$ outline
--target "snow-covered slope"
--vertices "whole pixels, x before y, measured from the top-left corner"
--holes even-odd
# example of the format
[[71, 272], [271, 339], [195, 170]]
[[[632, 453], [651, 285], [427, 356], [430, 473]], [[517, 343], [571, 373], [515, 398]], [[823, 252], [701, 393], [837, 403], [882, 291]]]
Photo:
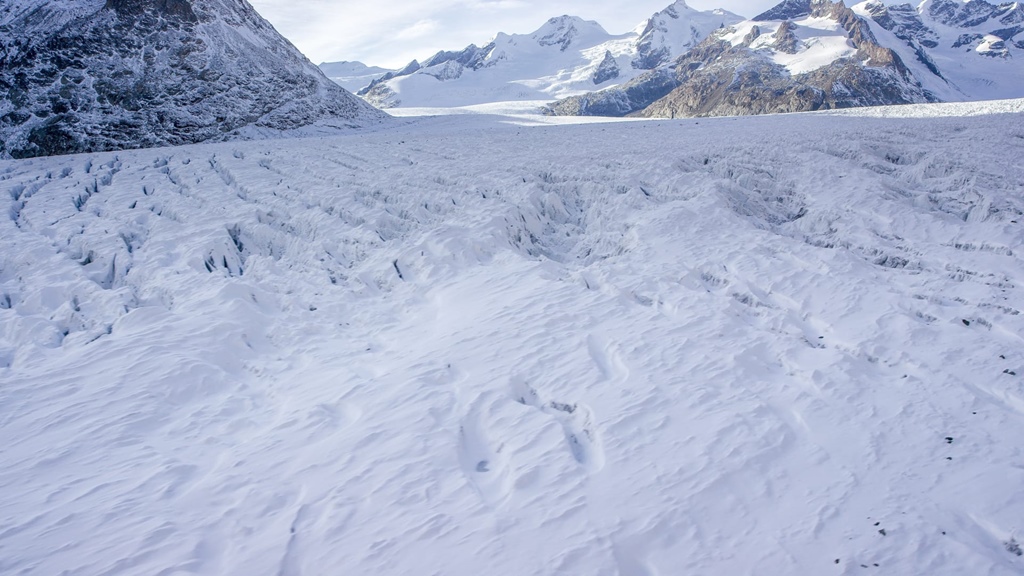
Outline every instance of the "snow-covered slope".
[[828, 0], [786, 0], [755, 18], [716, 32], [676, 60], [674, 69], [645, 74], [621, 85], [567, 98], [549, 107], [552, 114], [638, 115], [663, 117], [758, 114], [892, 104], [1024, 97], [1024, 39], [1024, 10], [1016, 4], [991, 5], [981, 0], [928, 0], [915, 9], [908, 4], [888, 5], [873, 0], [850, 7]]
[[740, 17], [722, 10], [704, 12], [695, 10], [679, 0], [653, 16], [631, 33], [620, 35], [609, 35], [598, 23], [571, 16], [552, 18], [532, 34], [499, 34], [482, 48], [472, 45], [458, 52], [443, 51], [421, 63], [415, 61], [402, 70], [386, 74], [358, 93], [380, 107], [462, 106], [503, 101], [530, 100], [550, 100], [618, 84], [665, 64], [722, 26], [741, 21]]
[[0, 0], [0, 129], [0, 157], [21, 157], [155, 146], [237, 138], [316, 125], [353, 126], [379, 123], [386, 117], [329, 80], [243, 0]]
[[928, 102], [938, 99], [916, 79], [897, 53], [880, 43], [865, 19], [859, 17], [840, 1], [810, 0], [801, 3], [794, 0], [780, 4], [752, 21], [745, 21], [717, 31], [674, 61], [674, 69], [648, 74], [617, 87], [566, 99], [550, 106], [550, 113], [568, 115], [586, 114], [619, 116], [630, 114], [660, 117], [762, 114], [879, 105]]
[[926, 0], [915, 8], [907, 4], [887, 6], [877, 1], [864, 2], [853, 7], [856, 12], [870, 18], [877, 33], [892, 35], [887, 43], [902, 54], [905, 62], [916, 66], [915, 75], [946, 100], [973, 100], [1021, 97], [1024, 93], [1024, 7], [1017, 3], [990, 4], [982, 0]]
[[741, 17], [723, 10], [699, 11], [690, 7], [682, 0], [678, 0], [665, 9], [655, 14], [645, 22], [636, 43], [637, 56], [633, 60], [633, 67], [643, 70], [651, 70], [667, 64], [698, 44], [711, 33], [723, 27], [741, 21]]
[[320, 63], [319, 67], [326, 76], [347, 90], [354, 93], [365, 87], [374, 80], [385, 74], [395, 71], [375, 66], [369, 66], [360, 62], [350, 61]]
[[459, 52], [442, 52], [421, 63], [414, 62], [401, 71], [383, 76], [358, 93], [378, 107], [461, 106], [500, 101], [529, 100], [546, 100], [586, 90], [595, 86], [613, 84], [625, 68], [628, 75], [633, 36], [610, 36], [598, 23], [569, 16], [562, 16], [550, 20], [532, 34], [499, 34], [488, 44], [482, 47], [471, 46]]
[[887, 574], [941, 576], [1021, 574], [1024, 467], [1024, 198], [1024, 101], [972, 106], [885, 109], [886, 119], [822, 114], [529, 128], [481, 115], [426, 119], [390, 130], [309, 140], [241, 142], [0, 162], [2, 188], [10, 192], [0, 223], [0, 568], [2, 574], [399, 575]]

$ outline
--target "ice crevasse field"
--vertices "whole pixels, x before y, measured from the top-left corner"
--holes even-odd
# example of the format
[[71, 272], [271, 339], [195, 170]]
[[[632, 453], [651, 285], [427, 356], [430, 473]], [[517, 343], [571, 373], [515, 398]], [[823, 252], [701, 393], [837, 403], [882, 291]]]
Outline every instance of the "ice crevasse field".
[[328, 137], [205, 145], [0, 162], [0, 512], [0, 574], [88, 575], [574, 574], [579, 575], [1017, 575], [1024, 572], [1024, 100], [823, 114], [561, 125], [483, 114], [399, 120], [393, 128]]

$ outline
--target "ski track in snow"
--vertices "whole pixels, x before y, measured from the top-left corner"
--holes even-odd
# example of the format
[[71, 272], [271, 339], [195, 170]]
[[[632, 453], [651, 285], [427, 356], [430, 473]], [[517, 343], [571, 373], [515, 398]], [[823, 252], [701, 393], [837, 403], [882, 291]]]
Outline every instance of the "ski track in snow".
[[1011, 545], [1024, 539], [1024, 345], [1024, 246], [1024, 120], [1019, 112], [934, 118], [875, 118], [820, 114], [536, 127], [487, 116], [423, 118], [390, 130], [313, 139], [232, 143], [0, 162], [5, 217], [0, 224], [0, 574], [179, 574], [308, 576], [322, 574], [1021, 574], [1024, 564]]

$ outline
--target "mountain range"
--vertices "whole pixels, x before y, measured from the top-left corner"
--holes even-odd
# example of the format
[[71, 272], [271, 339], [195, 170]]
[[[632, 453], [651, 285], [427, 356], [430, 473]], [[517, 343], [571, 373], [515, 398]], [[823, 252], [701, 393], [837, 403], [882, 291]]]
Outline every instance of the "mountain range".
[[511, 100], [545, 100], [548, 114], [667, 117], [773, 113], [875, 105], [998, 99], [1024, 96], [1024, 8], [1018, 3], [991, 4], [983, 0], [927, 0], [916, 6], [870, 0], [850, 7], [830, 0], [787, 0], [749, 20], [723, 10], [699, 11], [678, 0], [624, 35], [610, 35], [597, 23], [570, 16], [552, 18], [533, 34], [513, 35], [498, 33], [489, 44], [444, 52], [376, 77], [357, 93], [378, 107], [461, 106]]
[[551, 100], [620, 84], [633, 79], [647, 71], [670, 64], [675, 56], [695, 46], [713, 31], [742, 21], [742, 17], [723, 10], [696, 11], [680, 0], [651, 17], [627, 34], [611, 35], [599, 23], [568, 15], [552, 18], [531, 34], [498, 34], [484, 46], [471, 45], [461, 50], [440, 52], [421, 62], [415, 60], [403, 68], [380, 76], [358, 92], [366, 100], [382, 108], [418, 106], [458, 106], [510, 100]]
[[0, 0], [0, 109], [0, 157], [22, 157], [181, 144], [259, 136], [321, 124], [333, 126], [358, 126], [382, 122], [386, 117], [329, 80], [244, 0]]

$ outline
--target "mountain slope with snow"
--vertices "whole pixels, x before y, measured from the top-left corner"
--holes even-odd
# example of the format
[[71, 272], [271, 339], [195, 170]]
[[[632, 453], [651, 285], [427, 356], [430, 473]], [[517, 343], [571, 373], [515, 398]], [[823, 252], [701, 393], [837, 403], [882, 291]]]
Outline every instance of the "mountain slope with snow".
[[329, 80], [243, 0], [162, 0], [156, 3], [139, 0], [0, 0], [0, 91], [7, 96], [0, 101], [0, 157], [22, 157], [224, 140], [297, 129], [319, 124], [341, 127], [380, 124], [386, 117]]
[[1020, 193], [1024, 147], [1024, 100], [978, 105], [906, 107], [824, 114], [530, 127], [483, 115], [396, 121], [395, 129], [304, 140], [238, 142], [0, 162], [6, 206], [0, 222], [0, 570], [5, 574], [162, 574], [311, 576], [337, 574], [773, 574], [1020, 575], [1024, 468], [1024, 201]]
[[652, 70], [672, 62], [677, 57], [698, 44], [711, 33], [723, 27], [741, 21], [741, 17], [723, 10], [699, 11], [690, 7], [682, 0], [678, 0], [647, 20], [636, 42], [636, 56], [633, 62], [633, 67], [642, 70]]
[[907, 4], [887, 6], [876, 1], [863, 2], [853, 7], [854, 11], [868, 18], [879, 34], [887, 32], [894, 36], [886, 43], [901, 53], [905, 61], [920, 67], [914, 74], [934, 92], [949, 101], [1011, 98], [1024, 96], [1024, 8], [1018, 3], [989, 4], [983, 0], [926, 0], [915, 8]]
[[646, 74], [618, 86], [567, 98], [548, 107], [550, 114], [619, 116], [631, 114], [658, 117], [760, 114], [937, 101], [984, 100], [1024, 96], [1024, 52], [1014, 56], [1024, 45], [1015, 38], [1024, 38], [1024, 13], [1014, 4], [991, 5], [983, 1], [928, 0], [915, 9], [908, 4], [888, 6], [874, 0], [851, 7], [827, 0], [787, 0], [753, 19], [713, 33], [703, 43], [680, 56], [673, 69]]
[[673, 70], [637, 78], [625, 85], [566, 99], [548, 107], [550, 113], [568, 115], [637, 115], [657, 117], [738, 115], [793, 112], [852, 107], [929, 102], [940, 99], [921, 84], [897, 53], [878, 40], [867, 21], [841, 3], [828, 0], [786, 1], [758, 17], [718, 31], [676, 60]]
[[318, 66], [323, 73], [333, 81], [352, 93], [357, 92], [379, 77], [393, 71], [375, 66], [368, 66], [360, 62], [342, 61], [344, 62], [324, 62]]
[[499, 34], [489, 43], [481, 47], [472, 45], [460, 51], [443, 51], [422, 62], [414, 61], [402, 70], [384, 74], [358, 93], [379, 107], [465, 106], [500, 101], [529, 100], [549, 100], [625, 82], [649, 70], [661, 67], [720, 27], [740, 21], [740, 17], [722, 10], [702, 12], [691, 8], [682, 0], [655, 14], [633, 32], [622, 35], [610, 35], [598, 23], [571, 16], [552, 18], [532, 34]]

